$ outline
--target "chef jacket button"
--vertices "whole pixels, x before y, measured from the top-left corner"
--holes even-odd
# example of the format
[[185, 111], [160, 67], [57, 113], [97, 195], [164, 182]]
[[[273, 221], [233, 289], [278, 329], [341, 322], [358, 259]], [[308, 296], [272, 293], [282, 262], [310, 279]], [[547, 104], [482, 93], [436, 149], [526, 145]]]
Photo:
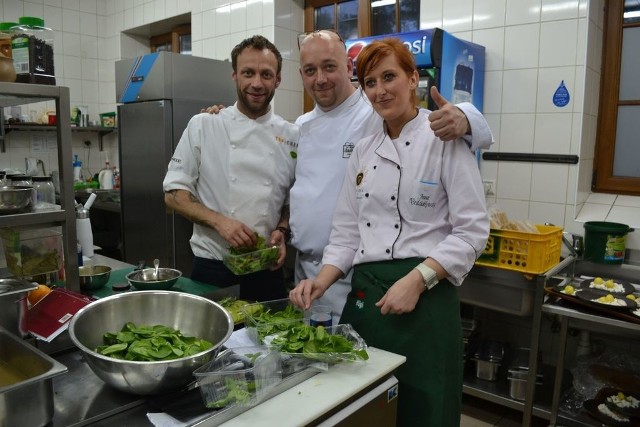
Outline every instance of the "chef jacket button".
[[365, 193], [365, 197], [369, 197], [369, 193]]
[[267, 216], [267, 212], [263, 212], [262, 214], [265, 218]]
[[234, 182], [236, 181], [236, 177], [231, 177], [231, 181]]
[[313, 260], [313, 264], [315, 265], [319, 265], [319, 261], [317, 260]]
[[394, 226], [397, 230], [399, 228], [399, 224], [395, 224]]
[[373, 168], [374, 169], [376, 169], [378, 167], [374, 165]]
[[367, 222], [367, 227], [370, 227], [371, 226], [370, 222]]
[[409, 146], [410, 144], [409, 140], [408, 142], [407, 140], [405, 143], [406, 146]]
[[235, 210], [231, 210], [231, 213], [232, 215], [235, 214]]
[[361, 254], [364, 254], [364, 250], [361, 250]]
[[235, 143], [234, 145], [233, 143], [231, 146], [232, 149], [235, 149], [236, 147]]
[[395, 200], [397, 198], [395, 196], [391, 196], [391, 200]]
[[402, 168], [398, 165], [397, 164], [397, 169], [399, 170]]
[[266, 185], [270, 185], [271, 183], [271, 181], [269, 180], [265, 180], [264, 184]]
[[386, 253], [389, 254], [391, 252], [390, 249], [386, 249]]
[[270, 155], [274, 155], [274, 152], [272, 151], [269, 152]]

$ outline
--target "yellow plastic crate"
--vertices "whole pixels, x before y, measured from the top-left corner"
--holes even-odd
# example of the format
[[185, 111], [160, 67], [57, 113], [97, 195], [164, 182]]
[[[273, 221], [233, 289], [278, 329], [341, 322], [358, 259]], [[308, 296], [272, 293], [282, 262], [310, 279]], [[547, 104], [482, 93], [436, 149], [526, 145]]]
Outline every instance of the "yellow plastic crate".
[[483, 252], [476, 262], [477, 265], [493, 267], [533, 274], [543, 273], [558, 263], [560, 259], [562, 240], [562, 228], [555, 226], [536, 225], [539, 234], [511, 230], [491, 229], [489, 239]]

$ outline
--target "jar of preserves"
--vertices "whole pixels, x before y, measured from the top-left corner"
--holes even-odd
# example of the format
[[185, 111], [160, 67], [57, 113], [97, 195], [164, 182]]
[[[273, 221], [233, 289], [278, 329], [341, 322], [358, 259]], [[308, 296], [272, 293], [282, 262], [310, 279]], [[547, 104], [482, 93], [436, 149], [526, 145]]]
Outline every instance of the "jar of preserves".
[[12, 27], [19, 25], [14, 22], [0, 22], [0, 54], [7, 58], [12, 58]]
[[12, 49], [13, 61], [17, 75], [16, 82], [55, 85], [54, 58], [54, 52], [53, 43], [54, 41], [53, 30], [44, 26], [44, 19], [35, 17], [19, 17], [18, 25], [11, 27], [12, 37]]

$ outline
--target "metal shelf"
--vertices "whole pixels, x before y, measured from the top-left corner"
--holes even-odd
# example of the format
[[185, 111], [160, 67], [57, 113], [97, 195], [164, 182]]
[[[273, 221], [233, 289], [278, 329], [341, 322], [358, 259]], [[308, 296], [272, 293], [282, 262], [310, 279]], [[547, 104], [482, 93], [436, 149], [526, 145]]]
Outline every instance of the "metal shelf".
[[[53, 125], [46, 125], [30, 123], [23, 124], [14, 124], [4, 125], [4, 135], [8, 134], [13, 131], [30, 132], [34, 131], [38, 132], [47, 131], [49, 132], [57, 130], [57, 126]], [[99, 151], [103, 151], [103, 136], [112, 133], [117, 132], [117, 128], [112, 128], [96, 126], [83, 127], [71, 126], [71, 133], [78, 133], [84, 132], [91, 133], [98, 133]], [[3, 145], [2, 152], [6, 151], [5, 150]]]
[[[12, 214], [0, 216], [0, 227], [43, 226], [62, 226], [63, 241], [65, 285], [70, 290], [79, 291], [79, 279], [77, 253], [77, 239], [75, 223], [75, 204], [73, 188], [69, 185], [73, 182], [73, 173], [71, 165], [72, 154], [71, 146], [70, 104], [69, 88], [56, 86], [0, 82], [0, 107], [23, 105], [37, 102], [54, 101], [57, 120], [57, 124], [53, 126], [46, 126], [50, 132], [55, 132], [58, 146], [58, 168], [60, 172], [60, 198], [61, 210], [55, 211]], [[3, 152], [5, 131], [4, 120], [0, 120], [0, 136]]]

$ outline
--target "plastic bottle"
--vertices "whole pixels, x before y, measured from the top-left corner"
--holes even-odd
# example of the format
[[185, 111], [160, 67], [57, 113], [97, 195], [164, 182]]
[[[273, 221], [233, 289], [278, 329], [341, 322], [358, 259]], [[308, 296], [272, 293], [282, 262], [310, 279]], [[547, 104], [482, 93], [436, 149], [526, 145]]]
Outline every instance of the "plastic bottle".
[[18, 21], [18, 25], [12, 27], [12, 52], [14, 65], [17, 75], [16, 82], [23, 83], [30, 83], [56, 85], [54, 65], [54, 47], [53, 49], [54, 37], [53, 30], [44, 26], [44, 19], [37, 17], [20, 17]]
[[73, 168], [74, 182], [77, 182], [82, 181], [81, 172], [82, 162], [78, 159], [78, 155], [74, 155]]

